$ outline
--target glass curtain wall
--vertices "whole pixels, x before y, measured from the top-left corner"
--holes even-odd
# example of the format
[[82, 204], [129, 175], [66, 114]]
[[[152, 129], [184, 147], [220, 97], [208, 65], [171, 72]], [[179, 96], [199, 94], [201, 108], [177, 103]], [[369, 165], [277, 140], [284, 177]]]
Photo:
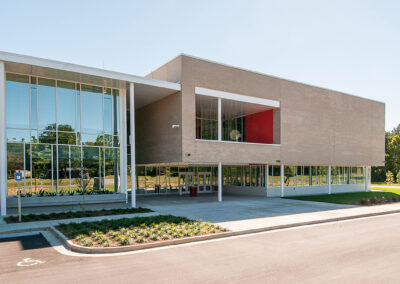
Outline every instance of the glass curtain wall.
[[89, 85], [66, 81], [18, 74], [6, 73], [7, 117], [7, 141], [8, 191], [10, 195], [16, 194], [16, 185], [14, 181], [14, 172], [23, 172], [23, 193], [27, 194], [50, 195], [71, 193], [114, 192], [119, 191], [119, 90], [100, 86]]
[[180, 190], [184, 193], [189, 193], [187, 186], [197, 186], [200, 192], [210, 192], [217, 189], [217, 182], [218, 170], [217, 166], [209, 166], [205, 165], [193, 166], [182, 166], [174, 165], [170, 166], [158, 165], [136, 165], [136, 180], [137, 194], [153, 194], [178, 193]]
[[347, 184], [363, 184], [365, 180], [364, 172], [364, 168], [362, 167], [349, 167], [337, 166], [333, 166], [332, 169], [332, 174], [331, 178], [332, 184], [338, 184], [336, 185]]

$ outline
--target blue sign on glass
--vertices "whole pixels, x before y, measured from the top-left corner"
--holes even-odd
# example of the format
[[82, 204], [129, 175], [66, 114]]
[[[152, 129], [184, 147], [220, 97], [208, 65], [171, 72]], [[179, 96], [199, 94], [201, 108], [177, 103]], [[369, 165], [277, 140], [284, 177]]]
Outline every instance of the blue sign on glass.
[[18, 172], [16, 172], [14, 176], [15, 177], [15, 181], [22, 181], [22, 173]]

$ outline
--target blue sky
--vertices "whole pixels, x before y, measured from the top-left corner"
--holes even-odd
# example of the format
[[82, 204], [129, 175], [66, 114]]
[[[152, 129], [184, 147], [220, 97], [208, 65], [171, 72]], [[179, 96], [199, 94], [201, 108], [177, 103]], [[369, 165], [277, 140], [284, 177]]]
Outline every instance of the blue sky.
[[0, 21], [0, 50], [36, 56], [140, 75], [144, 75], [181, 53], [188, 54], [260, 72], [386, 102], [386, 131], [400, 124], [400, 96], [398, 84], [400, 80], [400, 1], [320, 1], [258, 1], [254, 0], [174, 1], [82, 1], [17, 1], [3, 0]]

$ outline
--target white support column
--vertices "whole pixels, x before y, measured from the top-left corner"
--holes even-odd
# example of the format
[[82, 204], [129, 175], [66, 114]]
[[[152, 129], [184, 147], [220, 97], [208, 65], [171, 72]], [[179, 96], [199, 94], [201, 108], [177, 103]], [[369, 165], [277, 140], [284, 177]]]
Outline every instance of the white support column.
[[332, 184], [331, 179], [331, 165], [329, 165], [328, 168], [328, 194], [331, 194], [331, 182]]
[[269, 165], [265, 165], [265, 188], [268, 189], [269, 181]]
[[6, 216], [6, 212], [7, 184], [7, 153], [6, 130], [6, 90], [5, 85], [6, 81], [5, 74], [5, 66], [4, 62], [0, 62], [0, 216]]
[[370, 190], [370, 179], [371, 177], [370, 168], [369, 166], [365, 166], [364, 169], [364, 182], [365, 192], [371, 191]]
[[126, 104], [126, 89], [123, 89], [119, 96], [120, 112], [120, 168], [120, 185], [121, 193], [125, 193], [127, 196], [127, 128], [126, 111], [127, 113]]
[[130, 82], [130, 140], [131, 158], [130, 162], [131, 168], [131, 207], [136, 207], [136, 173], [135, 152], [135, 115], [134, 94], [134, 84]]
[[222, 164], [220, 161], [218, 164], [218, 202], [221, 202], [222, 200]]
[[282, 164], [280, 168], [280, 195], [282, 197], [284, 197], [284, 165]]
[[222, 103], [221, 98], [218, 98], [218, 141], [222, 141]]

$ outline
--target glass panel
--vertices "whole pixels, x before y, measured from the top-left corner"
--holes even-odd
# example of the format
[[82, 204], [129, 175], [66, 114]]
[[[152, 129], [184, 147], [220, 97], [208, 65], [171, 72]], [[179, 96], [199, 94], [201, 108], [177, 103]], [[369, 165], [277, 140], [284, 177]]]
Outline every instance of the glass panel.
[[244, 166], [245, 183], [246, 186], [250, 186], [251, 182], [250, 184], [250, 167], [248, 166]]
[[177, 192], [178, 190], [178, 168], [176, 167], [170, 167], [169, 177], [169, 183], [170, 191], [174, 191]]
[[328, 167], [324, 166], [320, 166], [322, 167], [319, 167], [320, 180], [320, 185], [327, 185], [328, 183]]
[[52, 191], [52, 186], [54, 183], [54, 178], [52, 179], [52, 145], [43, 145], [31, 144], [32, 152], [32, 194], [39, 194], [48, 193]]
[[82, 172], [82, 192], [100, 191], [100, 186], [99, 180], [100, 174], [99, 169], [101, 165], [100, 164], [99, 147], [83, 147], [82, 151], [83, 155], [82, 164], [83, 165]]
[[81, 141], [83, 145], [90, 145], [103, 146], [103, 135], [99, 134], [81, 134]]
[[108, 191], [114, 192], [118, 192], [119, 184], [119, 149], [112, 149], [106, 148], [104, 149], [105, 153], [105, 189]]
[[83, 175], [81, 163], [81, 148], [76, 146], [71, 146], [71, 192], [76, 193], [81, 192], [82, 186], [82, 181], [81, 176]]
[[120, 126], [118, 125], [120, 124], [119, 119], [119, 90], [115, 89], [112, 90], [113, 98], [113, 131], [114, 135], [118, 135], [119, 129]]
[[118, 106], [119, 99], [118, 90], [112, 90], [109, 88], [107, 88], [104, 95], [104, 132], [107, 134], [111, 134], [118, 135], [119, 123], [119, 119], [118, 121], [119, 115], [119, 104]]
[[145, 167], [143, 166], [137, 166], [136, 168], [137, 190], [138, 188], [137, 192], [138, 194], [143, 193], [144, 193], [145, 183]]
[[[14, 179], [14, 173], [19, 172], [24, 175], [24, 154], [23, 147], [24, 147], [22, 143], [7, 143], [7, 174], [8, 180], [7, 185], [8, 191], [8, 195], [16, 195], [18, 188], [18, 183]], [[24, 192], [24, 182], [20, 182], [20, 187], [22, 195]]]
[[30, 112], [29, 107], [29, 77], [20, 75], [12, 74], [6, 74], [6, 113], [7, 127], [25, 128], [29, 128], [29, 116]]
[[198, 95], [196, 95], [196, 139], [217, 140], [218, 138], [218, 99], [216, 98]]
[[76, 128], [76, 98], [75, 83], [65, 82], [61, 81], [57, 81], [57, 113], [58, 117], [57, 121], [58, 125], [58, 131], [64, 131], [73, 132]]
[[54, 131], [39, 131], [39, 143], [56, 144], [56, 132]]
[[295, 186], [296, 184], [297, 175], [296, 174], [297, 167], [295, 166], [284, 166], [284, 185], [287, 186]]
[[46, 79], [42, 78], [38, 78], [38, 115], [39, 129], [54, 130], [56, 129], [56, 95], [55, 80]]
[[[37, 123], [38, 125], [37, 113], [38, 109], [37, 108], [37, 78], [31, 76], [30, 79], [31, 79], [30, 90], [31, 100], [30, 98], [31, 108], [31, 122], [30, 120], [31, 129], [38, 129]], [[37, 133], [36, 136], [37, 138]]]
[[269, 186], [272, 187], [279, 187], [280, 185], [280, 166], [269, 166]]
[[100, 87], [84, 85], [82, 83], [81, 98], [81, 114], [82, 132], [95, 133], [103, 133], [103, 115], [102, 117], [103, 109], [103, 101], [102, 88]]
[[30, 131], [28, 130], [10, 129], [7, 129], [7, 141], [10, 142], [30, 142]]
[[107, 134], [112, 134], [113, 132], [113, 122], [112, 117], [113, 119], [112, 95], [110, 87], [105, 90], [104, 97], [104, 132]]
[[119, 138], [118, 136], [114, 136], [107, 134], [105, 134], [104, 137], [104, 145], [106, 146], [115, 147], [119, 147]]
[[77, 144], [76, 137], [75, 133], [62, 132], [58, 132], [58, 142], [59, 144], [63, 144], [76, 145]]
[[58, 146], [58, 193], [62, 194], [66, 194], [69, 192], [70, 182], [69, 178], [70, 176], [69, 153], [69, 146]]
[[310, 166], [304, 166], [304, 170], [303, 183], [304, 186], [309, 186], [310, 184]]
[[156, 167], [147, 167], [146, 165], [146, 188], [145, 186], [146, 193], [153, 193], [155, 189], [156, 181]]

